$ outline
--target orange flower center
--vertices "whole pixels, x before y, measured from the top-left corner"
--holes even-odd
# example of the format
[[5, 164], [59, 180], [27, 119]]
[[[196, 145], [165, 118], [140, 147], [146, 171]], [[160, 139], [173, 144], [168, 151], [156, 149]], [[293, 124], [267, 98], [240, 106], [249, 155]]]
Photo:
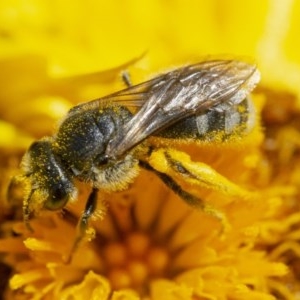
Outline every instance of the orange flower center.
[[157, 277], [162, 277], [166, 271], [169, 263], [169, 255], [165, 247], [161, 247], [152, 242], [147, 234], [140, 232], [131, 232], [124, 237], [124, 241], [110, 242], [105, 246], [103, 254], [107, 269], [107, 275], [110, 280], [111, 284], [114, 289], [118, 289], [132, 287], [136, 289], [142, 288], [147, 280]]

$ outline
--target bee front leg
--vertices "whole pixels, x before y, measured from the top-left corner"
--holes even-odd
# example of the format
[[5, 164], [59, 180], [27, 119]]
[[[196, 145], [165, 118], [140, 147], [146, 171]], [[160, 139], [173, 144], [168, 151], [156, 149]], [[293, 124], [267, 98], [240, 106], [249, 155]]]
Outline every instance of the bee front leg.
[[96, 209], [97, 205], [97, 197], [98, 189], [94, 188], [93, 188], [91, 193], [88, 198], [85, 208], [77, 224], [77, 226], [76, 231], [77, 229], [76, 237], [71, 249], [69, 256], [66, 262], [69, 263], [72, 259], [72, 257], [78, 246], [85, 236], [89, 221], [90, 217], [92, 216]]

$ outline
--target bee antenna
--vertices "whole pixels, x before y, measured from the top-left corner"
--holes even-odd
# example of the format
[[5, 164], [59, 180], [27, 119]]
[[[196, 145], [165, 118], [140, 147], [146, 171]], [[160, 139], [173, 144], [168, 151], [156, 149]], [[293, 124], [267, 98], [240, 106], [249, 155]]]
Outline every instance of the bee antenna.
[[132, 86], [132, 85], [129, 72], [126, 70], [122, 72], [121, 75], [122, 79], [124, 83], [127, 87], [128, 88]]
[[33, 194], [34, 190], [31, 190], [27, 198], [24, 200], [23, 205], [23, 213], [24, 223], [26, 227], [30, 232], [35, 232], [30, 224], [31, 213], [30, 208], [30, 201]]

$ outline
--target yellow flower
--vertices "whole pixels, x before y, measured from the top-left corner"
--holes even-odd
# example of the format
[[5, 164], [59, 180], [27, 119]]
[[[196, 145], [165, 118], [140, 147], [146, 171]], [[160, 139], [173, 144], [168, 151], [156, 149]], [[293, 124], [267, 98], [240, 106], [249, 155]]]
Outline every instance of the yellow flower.
[[[196, 299], [253, 299], [299, 299], [299, 283], [300, 235], [299, 231], [300, 141], [300, 94], [299, 17], [299, 2], [295, 1], [184, 1], [129, 1], [122, 3], [118, 1], [42, 1], [2, 1], [0, 5], [0, 170], [0, 234], [0, 289], [4, 299], [151, 299], [155, 300]], [[74, 104], [103, 96], [122, 88], [121, 71], [128, 70], [134, 83], [138, 83], [157, 72], [182, 64], [196, 62], [208, 56], [221, 54], [254, 57], [262, 74], [262, 82], [253, 95], [253, 101], [256, 108], [256, 127], [246, 138], [226, 144], [190, 144], [180, 145], [168, 150], [170, 156], [182, 162], [184, 167], [202, 178], [201, 182], [180, 177], [167, 168], [159, 149], [151, 154], [151, 165], [175, 179], [182, 188], [196, 195], [205, 202], [206, 212], [191, 209], [149, 171], [143, 171], [128, 190], [111, 194], [100, 193], [99, 205], [83, 242], [71, 253], [76, 233], [76, 224], [90, 192], [89, 186], [78, 183], [79, 191], [78, 201], [70, 203], [63, 212], [43, 212], [30, 222], [35, 232], [29, 232], [22, 222], [22, 202], [25, 186], [16, 186], [9, 192], [9, 203], [5, 199], [10, 178], [18, 173], [18, 166], [23, 153], [33, 140], [52, 134], [56, 124]]]

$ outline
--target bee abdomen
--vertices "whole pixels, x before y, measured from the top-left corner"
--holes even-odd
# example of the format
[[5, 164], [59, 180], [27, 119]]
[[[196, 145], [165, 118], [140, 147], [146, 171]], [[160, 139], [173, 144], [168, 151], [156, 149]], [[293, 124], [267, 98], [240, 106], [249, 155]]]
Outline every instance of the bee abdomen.
[[174, 124], [158, 133], [157, 135], [164, 138], [181, 139], [192, 139], [208, 141], [220, 140], [228, 140], [232, 135], [248, 133], [254, 125], [254, 109], [251, 100], [248, 96], [243, 101], [236, 105], [231, 105], [227, 103], [222, 104], [200, 114], [189, 117]]

